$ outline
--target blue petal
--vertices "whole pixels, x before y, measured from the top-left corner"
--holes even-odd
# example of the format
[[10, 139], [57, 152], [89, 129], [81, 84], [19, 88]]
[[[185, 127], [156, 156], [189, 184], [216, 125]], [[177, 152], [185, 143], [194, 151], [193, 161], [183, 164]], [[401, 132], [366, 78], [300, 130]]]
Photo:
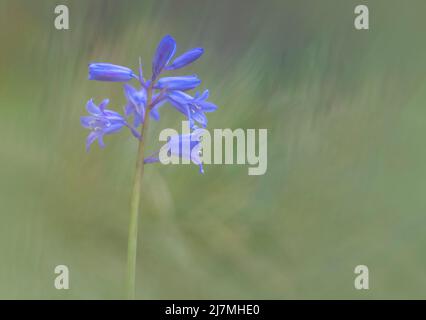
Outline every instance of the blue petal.
[[109, 103], [109, 99], [104, 99], [99, 106], [100, 111], [103, 112], [104, 112], [105, 108]]
[[155, 121], [159, 121], [160, 117], [158, 110], [159, 109], [153, 109], [150, 111], [150, 115]]
[[133, 86], [126, 84], [124, 85], [124, 89], [125, 95], [127, 100], [136, 106], [140, 106], [142, 105], [144, 106], [146, 104], [147, 94], [145, 89], [143, 88], [139, 91], [134, 88]]
[[91, 132], [88, 136], [86, 140], [86, 151], [88, 152], [92, 143], [97, 139], [99, 134], [96, 132]]
[[197, 100], [202, 101], [203, 101], [207, 99], [208, 99], [209, 95], [209, 90], [205, 90], [201, 95], [202, 96], [197, 97]]
[[191, 75], [193, 76], [187, 76], [169, 77], [159, 78], [157, 85], [153, 88], [158, 89], [179, 90], [183, 91], [190, 90], [198, 86], [201, 82], [201, 80], [195, 75]]
[[124, 108], [124, 112], [126, 117], [129, 117], [134, 111], [134, 106], [130, 103], [128, 103]]
[[171, 65], [166, 67], [166, 70], [175, 70], [183, 67], [193, 62], [199, 58], [203, 53], [204, 52], [203, 48], [195, 48], [188, 51], [177, 58], [175, 59]]
[[[200, 152], [202, 146], [200, 142], [200, 134], [202, 133], [197, 134], [191, 133], [192, 134], [178, 135], [172, 136], [167, 143], [168, 148], [173, 155], [178, 156], [182, 158], [190, 159], [192, 163], [199, 165], [200, 173], [204, 173], [202, 162], [199, 155], [199, 150]], [[147, 159], [144, 160], [147, 161]]]
[[202, 146], [198, 137], [197, 143], [193, 148], [192, 146], [191, 155], [191, 161], [195, 164], [199, 166], [199, 172], [202, 174], [204, 174], [203, 164], [201, 159], [200, 158], [200, 153]]
[[198, 165], [202, 163], [201, 159], [200, 158], [200, 151], [202, 146], [198, 141], [197, 144], [191, 150], [191, 160], [193, 163]]
[[198, 102], [198, 104], [201, 108], [203, 112], [212, 112], [216, 111], [218, 107], [214, 104], [210, 102], [204, 101], [200, 102]]
[[201, 112], [194, 112], [196, 113], [192, 113], [192, 119], [196, 121], [201, 124], [204, 128], [207, 126], [208, 120], [207, 122], [207, 117]]
[[115, 123], [103, 129], [103, 133], [106, 134], [111, 134], [120, 131], [124, 125], [124, 123]]
[[134, 115], [134, 127], [137, 128], [142, 124], [140, 123], [143, 123], [144, 118], [144, 114], [142, 113], [136, 112]]
[[101, 111], [98, 106], [97, 107], [91, 98], [87, 103], [86, 106], [87, 111], [91, 114], [94, 115], [100, 115], [101, 113]]
[[172, 91], [167, 92], [167, 97], [168, 97], [182, 104], [187, 104], [193, 101], [194, 99], [192, 96], [182, 91], [176, 90]]
[[204, 174], [203, 164], [201, 162], [199, 165], [199, 172], [202, 174]]
[[104, 148], [105, 146], [105, 144], [103, 140], [103, 136], [101, 133], [98, 137], [98, 143], [101, 148]]
[[156, 121], [159, 121], [160, 117], [159, 112], [158, 113], [159, 108], [167, 102], [166, 96], [163, 95], [163, 93], [159, 93], [155, 95], [154, 95], [152, 99], [152, 108], [150, 112], [150, 116]]
[[134, 104], [135, 104], [133, 100], [133, 96], [136, 94], [137, 90], [132, 86], [128, 84], [124, 84], [124, 92], [125, 96], [128, 101], [133, 103]]
[[82, 126], [86, 128], [91, 129], [92, 127], [91, 122], [93, 121], [93, 117], [91, 116], [82, 116], [81, 118], [80, 116], [80, 121]]
[[168, 96], [167, 98], [170, 103], [180, 112], [189, 118], [190, 118], [190, 110], [188, 104], [184, 101], [177, 99], [174, 98], [176, 97]]
[[140, 56], [139, 58], [139, 82], [143, 85], [144, 83], [143, 72], [142, 65], [142, 61]]
[[157, 157], [148, 157], [144, 159], [144, 162], [145, 164], [152, 163], [160, 162], [159, 158]]
[[89, 65], [89, 80], [107, 81], [116, 82], [123, 82], [128, 81], [136, 77], [131, 69], [122, 66], [106, 63], [93, 63]]
[[110, 120], [108, 121], [124, 122], [124, 119], [122, 115], [115, 111], [111, 110], [105, 110], [103, 116], [104, 114], [104, 118]]
[[139, 139], [141, 138], [141, 134], [134, 128], [130, 126], [128, 126], [131, 131], [131, 132], [135, 138], [136, 137], [138, 139]]
[[166, 65], [170, 60], [174, 54], [176, 48], [176, 44], [174, 39], [170, 35], [166, 35], [160, 42], [155, 53], [152, 65], [152, 80], [156, 79]]
[[170, 137], [168, 142], [167, 143], [170, 151], [173, 155], [189, 159], [190, 157], [191, 148], [190, 143], [191, 139], [190, 138], [190, 134], [187, 134], [183, 135], [175, 135]]

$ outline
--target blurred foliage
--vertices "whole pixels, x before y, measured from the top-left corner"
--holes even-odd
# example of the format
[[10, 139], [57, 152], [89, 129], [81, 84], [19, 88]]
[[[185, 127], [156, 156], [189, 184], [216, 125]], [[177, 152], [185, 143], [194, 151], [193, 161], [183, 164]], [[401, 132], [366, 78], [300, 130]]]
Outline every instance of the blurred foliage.
[[[301, 298], [423, 298], [426, 281], [426, 246], [424, 228], [426, 221], [426, 151], [424, 140], [426, 135], [425, 46], [423, 39], [425, 2], [421, 0], [402, 1], [370, 1], [370, 31], [356, 31], [353, 26], [354, 6], [366, 1], [227, 0], [131, 1], [96, 0], [46, 1], [0, 0], [0, 298], [107, 299], [123, 297], [130, 193], [136, 153], [136, 142], [128, 132], [106, 138], [107, 148], [101, 151], [96, 145], [88, 154], [83, 150], [87, 131], [78, 125], [87, 99], [111, 98], [111, 105], [120, 109], [125, 102], [119, 85], [87, 81], [87, 64], [92, 61], [102, 61], [136, 67], [140, 55], [150, 73], [150, 59], [160, 38], [169, 32], [178, 41], [178, 53], [195, 46], [203, 46], [207, 52], [187, 73], [197, 72], [220, 109], [209, 117], [210, 128], [268, 128], [268, 172], [263, 176], [247, 176], [247, 165], [208, 165], [204, 177], [198, 174], [197, 166], [148, 166], [144, 180], [138, 259], [137, 297], [147, 299], [159, 298], [276, 299]], [[157, 135], [162, 128], [177, 126], [182, 116], [170, 108], [161, 109], [162, 120], [149, 128], [153, 151], [158, 146]], [[353, 289], [354, 267], [365, 263], [370, 269], [370, 290], [361, 292]], [[59, 31], [54, 28], [54, 7], [62, 2], [70, 7], [70, 31]], [[54, 290], [54, 266], [65, 263], [70, 269], [70, 291]]]

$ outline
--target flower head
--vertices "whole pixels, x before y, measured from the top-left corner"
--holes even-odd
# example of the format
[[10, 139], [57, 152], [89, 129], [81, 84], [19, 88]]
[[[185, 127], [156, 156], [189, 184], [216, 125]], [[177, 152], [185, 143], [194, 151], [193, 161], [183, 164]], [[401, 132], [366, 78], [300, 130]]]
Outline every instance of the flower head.
[[126, 67], [121, 66], [107, 63], [93, 63], [89, 65], [89, 80], [107, 81], [114, 82], [125, 82], [137, 77], [132, 70]]
[[114, 111], [106, 109], [105, 108], [109, 101], [108, 99], [105, 99], [98, 107], [91, 98], [87, 103], [86, 108], [90, 115], [81, 117], [81, 122], [82, 126], [86, 128], [91, 130], [91, 133], [88, 135], [86, 143], [86, 150], [88, 151], [92, 143], [97, 139], [100, 146], [104, 147], [103, 137], [105, 134], [109, 134], [117, 132], [121, 130], [123, 126], [127, 126], [125, 119], [118, 113]]
[[[145, 129], [146, 121], [145, 117], [148, 111], [153, 119], [159, 121], [159, 108], [168, 102], [190, 121], [191, 134], [172, 136], [163, 148], [170, 148], [169, 154], [188, 159], [200, 166], [200, 171], [203, 172], [202, 164], [199, 153], [201, 148], [199, 136], [196, 132], [197, 125], [207, 127], [207, 121], [206, 112], [212, 112], [216, 110], [217, 106], [208, 101], [209, 91], [205, 90], [201, 95], [197, 92], [194, 96], [187, 92], [199, 86], [201, 82], [197, 75], [175, 76], [162, 76], [163, 71], [171, 71], [185, 67], [200, 58], [204, 52], [204, 48], [193, 48], [173, 59], [176, 49], [176, 42], [170, 35], [166, 35], [159, 43], [152, 60], [152, 74], [151, 78], [145, 78], [142, 69], [142, 62], [139, 58], [139, 66], [137, 75], [128, 67], [107, 63], [89, 63], [89, 80], [124, 82], [136, 79], [139, 83], [139, 88], [124, 83], [124, 94], [126, 101], [124, 108], [124, 116], [115, 111], [106, 109], [109, 100], [105, 100], [98, 106], [90, 99], [86, 107], [90, 115], [81, 117], [81, 124], [91, 131], [87, 138], [86, 146], [87, 150], [96, 139], [100, 146], [104, 146], [103, 138], [105, 134], [111, 134], [119, 131], [125, 126], [129, 128], [134, 136], [141, 140], [141, 134]], [[156, 162], [159, 158], [149, 157], [144, 162]], [[133, 117], [131, 126], [128, 121], [129, 117]], [[136, 130], [141, 126], [142, 130]]]

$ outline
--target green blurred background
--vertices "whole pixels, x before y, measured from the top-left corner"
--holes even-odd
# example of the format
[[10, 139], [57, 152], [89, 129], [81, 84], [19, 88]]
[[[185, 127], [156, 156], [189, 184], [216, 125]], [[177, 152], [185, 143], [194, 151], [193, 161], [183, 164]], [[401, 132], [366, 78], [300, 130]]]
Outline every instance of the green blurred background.
[[[63, 0], [47, 1], [0, 0], [0, 298], [109, 299], [124, 297], [129, 203], [137, 144], [128, 132], [106, 137], [107, 148], [101, 150], [96, 144], [88, 154], [83, 150], [87, 133], [79, 124], [87, 99], [111, 98], [111, 105], [120, 111], [125, 102], [120, 84], [87, 81], [87, 63], [100, 60], [135, 68], [140, 55], [148, 68], [155, 48], [162, 35], [170, 33], [178, 42], [178, 53], [198, 45], [206, 48], [205, 56], [183, 73], [197, 73], [220, 109], [209, 117], [209, 128], [268, 128], [268, 172], [262, 176], [249, 176], [245, 165], [207, 165], [203, 177], [196, 166], [147, 166], [144, 180], [137, 271], [137, 297], [145, 299], [197, 299], [426, 298], [426, 106], [426, 47], [424, 39], [426, 1], [397, 1], [218, 0], [140, 1]], [[158, 146], [158, 132], [165, 127], [178, 127], [182, 116], [170, 108], [161, 109], [162, 120], [150, 126], [151, 150]], [[355, 5], [368, 4], [370, 11], [370, 31], [356, 31], [353, 26]], [[54, 28], [54, 7], [60, 3], [70, 6], [70, 31], [59, 31]], [[370, 268], [370, 291], [354, 290], [354, 268], [361, 263]], [[53, 286], [55, 265], [66, 264], [70, 270], [70, 290], [56, 290]]]

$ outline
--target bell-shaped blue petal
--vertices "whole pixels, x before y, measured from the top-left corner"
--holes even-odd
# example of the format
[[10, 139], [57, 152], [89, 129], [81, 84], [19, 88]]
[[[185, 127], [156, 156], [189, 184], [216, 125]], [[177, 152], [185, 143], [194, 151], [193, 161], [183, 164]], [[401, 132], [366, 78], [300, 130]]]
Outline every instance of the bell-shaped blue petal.
[[181, 91], [176, 90], [174, 91], [170, 91], [167, 93], [167, 97], [179, 103], [180, 104], [187, 104], [193, 101], [193, 97], [186, 93]]
[[125, 124], [124, 122], [120, 123], [112, 123], [104, 128], [103, 131], [104, 134], [111, 134], [117, 132], [121, 130]]
[[84, 116], [80, 117], [80, 122], [82, 126], [88, 129], [91, 129], [92, 127], [92, 123], [93, 117], [91, 116]]
[[168, 63], [174, 54], [176, 47], [176, 43], [174, 39], [170, 35], [166, 35], [160, 42], [158, 46], [152, 62], [152, 80], [156, 79], [157, 77]]
[[[109, 103], [109, 99], [107, 98], [108, 99], [104, 99], [99, 105], [99, 109], [100, 109], [102, 113], [104, 113], [106, 109], [105, 109], [106, 107]], [[110, 110], [108, 111], [107, 109], [108, 113]], [[117, 114], [119, 113], [114, 113]]]
[[196, 75], [191, 75], [193, 76], [186, 76], [168, 77], [160, 78], [157, 83], [154, 87], [156, 89], [179, 90], [184, 91], [193, 89], [199, 85], [200, 85], [201, 81]]
[[173, 106], [180, 112], [189, 118], [191, 117], [188, 101], [184, 99], [182, 95], [178, 91], [174, 91], [167, 95], [167, 99], [171, 104]]
[[117, 112], [112, 110], [106, 109], [106, 107], [109, 101], [110, 100], [106, 99], [97, 107], [91, 98], [87, 104], [87, 109], [90, 114], [89, 116], [84, 116], [80, 118], [81, 125], [91, 131], [87, 138], [86, 143], [86, 149], [89, 150], [90, 145], [96, 140], [98, 140], [100, 146], [103, 147], [104, 146], [103, 137], [106, 134], [111, 134], [119, 131], [125, 126], [129, 127], [132, 131], [132, 128], [129, 126], [124, 117]]
[[126, 67], [121, 66], [107, 63], [93, 63], [89, 65], [89, 80], [107, 81], [114, 82], [125, 82], [130, 80], [133, 78], [138, 78], [134, 74], [132, 70]]
[[[204, 173], [202, 161], [200, 156], [202, 147], [201, 140], [202, 131], [197, 130], [189, 134], [171, 136], [166, 144], [161, 148], [165, 148], [169, 155], [177, 156], [177, 157], [189, 159], [193, 163], [199, 166], [200, 173]], [[151, 163], [160, 162], [158, 155], [160, 150], [153, 155], [144, 159], [144, 163]]]
[[208, 122], [207, 118], [203, 112], [196, 112], [191, 114], [191, 118], [197, 122], [202, 125], [203, 128], [207, 128], [206, 127], [208, 123]]
[[192, 96], [184, 92], [177, 90], [167, 92], [167, 100], [180, 112], [186, 116], [190, 122], [190, 127], [193, 128], [195, 124], [194, 121], [199, 123], [202, 127], [206, 127], [208, 122], [204, 112], [212, 112], [216, 110], [217, 106], [212, 103], [204, 100], [208, 98], [208, 90], [206, 90], [200, 95], [198, 92], [194, 98]]
[[175, 70], [184, 67], [198, 59], [204, 52], [204, 48], [195, 48], [188, 51], [177, 58], [173, 61], [173, 63], [165, 68], [167, 70]]
[[191, 133], [192, 134], [179, 135], [171, 137], [167, 143], [170, 150], [173, 155], [178, 156], [182, 158], [190, 159], [194, 164], [198, 165], [200, 169], [200, 173], [204, 173], [202, 162], [200, 156], [202, 145], [201, 146], [200, 134], [198, 130]]
[[86, 151], [88, 152], [92, 143], [97, 139], [98, 139], [100, 135], [97, 132], [93, 131], [87, 136], [86, 143]]
[[86, 107], [86, 109], [90, 114], [95, 115], [100, 115], [102, 113], [100, 109], [93, 101], [93, 99], [91, 99], [87, 102]]
[[143, 87], [141, 90], [137, 90], [132, 86], [128, 84], [124, 84], [124, 91], [126, 99], [134, 105], [137, 106], [145, 106], [147, 97], [147, 95], [146, 91]]
[[199, 92], [196, 93], [195, 98], [196, 99], [200, 101], [202, 101], [208, 99], [209, 95], [209, 91], [207, 88], [200, 96]]
[[134, 115], [134, 127], [137, 128], [144, 121], [145, 107], [147, 98], [147, 94], [145, 88], [140, 89], [142, 90], [136, 90], [132, 85], [124, 84], [124, 90], [125, 96], [127, 100], [127, 105], [125, 106], [125, 110], [126, 116]]
[[160, 118], [159, 109], [168, 101], [166, 96], [164, 96], [160, 93], [153, 96], [152, 108], [150, 112], [150, 116], [156, 121], [159, 121]]
[[200, 101], [202, 102], [197, 102], [197, 103], [201, 108], [203, 112], [212, 112], [216, 111], [218, 107], [214, 104], [210, 102], [206, 101]]

